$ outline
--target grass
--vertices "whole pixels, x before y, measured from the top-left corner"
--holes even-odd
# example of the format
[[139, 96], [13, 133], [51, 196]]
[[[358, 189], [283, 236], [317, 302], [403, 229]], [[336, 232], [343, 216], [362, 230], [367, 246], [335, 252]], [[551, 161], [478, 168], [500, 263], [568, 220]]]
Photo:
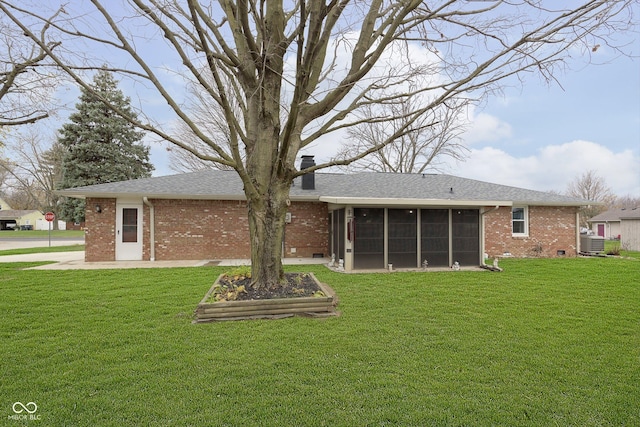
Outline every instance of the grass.
[[[31, 230], [27, 231], [11, 230], [2, 230], [0, 233], [0, 242], [4, 239], [27, 238], [25, 239], [34, 238], [45, 238], [49, 236], [49, 230]], [[73, 238], [80, 238], [84, 237], [84, 230], [51, 230], [51, 237], [62, 238], [60, 237]]]
[[605, 240], [605, 253], [619, 254], [620, 256], [638, 259], [640, 260], [640, 252], [636, 251], [632, 251], [624, 250], [621, 246], [619, 240]]
[[[39, 253], [81, 251], [85, 250], [85, 245], [74, 244], [72, 245], [44, 247], [22, 248], [4, 250], [0, 250], [0, 257], [6, 255], [17, 255]], [[4, 239], [36, 239], [47, 238], [50, 232], [41, 230], [21, 231], [1, 230], [0, 233], [0, 243]], [[51, 238], [80, 238], [84, 237], [84, 231], [80, 230], [51, 230]]]
[[640, 425], [640, 262], [632, 259], [583, 258], [543, 260], [502, 260], [503, 273], [467, 272], [368, 274], [338, 274], [316, 265], [303, 267], [338, 291], [342, 316], [323, 320], [296, 318], [273, 321], [249, 321], [192, 325], [191, 312], [223, 268], [63, 271], [19, 270], [24, 264], [0, 264], [0, 418], [10, 416], [13, 402], [37, 402], [41, 425], [165, 425], [443, 426]]
[[0, 256], [11, 255], [17, 255], [39, 253], [65, 252], [80, 251], [85, 251], [85, 245], [80, 245], [78, 244], [76, 245], [57, 246], [45, 247], [23, 248], [5, 250], [0, 250]]

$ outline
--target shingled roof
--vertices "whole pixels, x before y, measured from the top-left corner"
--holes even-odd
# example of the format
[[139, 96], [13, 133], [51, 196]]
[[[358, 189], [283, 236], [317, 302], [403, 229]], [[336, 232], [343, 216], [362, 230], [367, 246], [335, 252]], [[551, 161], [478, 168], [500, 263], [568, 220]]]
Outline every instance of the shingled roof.
[[640, 208], [635, 207], [631, 208], [627, 208], [611, 209], [604, 212], [589, 219], [588, 222], [618, 222], [622, 219], [640, 219]]
[[[409, 203], [419, 205], [497, 205], [528, 204], [562, 206], [579, 206], [594, 203], [588, 201], [556, 194], [490, 183], [443, 174], [401, 174], [369, 172], [350, 174], [315, 173], [315, 190], [302, 189], [300, 179], [295, 180], [290, 193], [291, 201], [319, 201], [344, 204], [400, 204]], [[201, 199], [244, 200], [243, 185], [235, 171], [204, 170], [196, 172], [94, 185], [58, 191], [59, 195], [82, 198], [90, 197], [101, 198], [140, 197], [170, 199]]]
[[0, 220], [15, 220], [27, 215], [31, 214], [35, 212], [40, 212], [36, 210], [0, 210]]

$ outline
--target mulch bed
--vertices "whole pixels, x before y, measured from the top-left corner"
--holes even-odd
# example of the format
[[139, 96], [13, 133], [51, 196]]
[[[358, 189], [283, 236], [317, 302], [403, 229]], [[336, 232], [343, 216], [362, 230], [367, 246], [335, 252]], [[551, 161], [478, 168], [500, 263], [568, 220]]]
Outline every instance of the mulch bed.
[[302, 273], [285, 273], [286, 282], [276, 287], [262, 287], [259, 289], [250, 286], [251, 278], [232, 276], [224, 276], [219, 279], [219, 283], [223, 286], [227, 286], [230, 289], [236, 289], [244, 285], [244, 292], [238, 292], [236, 300], [257, 300], [283, 298], [310, 297], [317, 293], [322, 291], [316, 282], [310, 274]]

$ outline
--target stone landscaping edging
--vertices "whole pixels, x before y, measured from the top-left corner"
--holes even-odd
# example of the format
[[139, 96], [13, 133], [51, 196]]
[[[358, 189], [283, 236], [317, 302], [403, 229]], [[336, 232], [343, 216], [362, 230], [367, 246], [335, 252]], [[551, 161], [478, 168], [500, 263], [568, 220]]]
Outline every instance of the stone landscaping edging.
[[329, 286], [318, 281], [313, 274], [309, 273], [318, 286], [326, 296], [322, 297], [299, 297], [256, 300], [227, 301], [221, 302], [207, 302], [218, 282], [223, 275], [219, 276], [196, 308], [194, 323], [200, 323], [217, 321], [259, 319], [276, 319], [294, 316], [326, 317], [339, 315], [335, 308], [338, 302], [335, 292]]

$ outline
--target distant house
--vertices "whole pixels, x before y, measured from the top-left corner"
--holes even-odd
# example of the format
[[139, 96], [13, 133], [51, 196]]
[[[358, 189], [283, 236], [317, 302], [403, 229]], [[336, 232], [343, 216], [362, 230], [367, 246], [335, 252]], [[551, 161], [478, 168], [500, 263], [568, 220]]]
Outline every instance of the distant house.
[[624, 210], [620, 209], [612, 209], [601, 213], [586, 221], [590, 225], [590, 229], [595, 235], [603, 237], [606, 239], [619, 239], [621, 234], [620, 214]]
[[[591, 202], [564, 196], [438, 174], [392, 174], [382, 173], [330, 174], [318, 173], [295, 180], [290, 193], [290, 204], [285, 232], [284, 257], [325, 257], [343, 261], [345, 270], [381, 269], [391, 264], [396, 268], [417, 268], [427, 262], [429, 266], [450, 266], [456, 261], [463, 266], [479, 266], [485, 257], [576, 256], [579, 251], [578, 208]], [[245, 199], [241, 180], [234, 171], [204, 170], [198, 172], [96, 185], [58, 191], [62, 196], [86, 198], [85, 261], [205, 259], [250, 259], [249, 231]]]
[[640, 209], [635, 207], [633, 208], [626, 208], [612, 209], [604, 212], [588, 220], [591, 229], [594, 233], [607, 239], [620, 239], [621, 247], [627, 250], [640, 250]]
[[[0, 199], [0, 230], [46, 230], [49, 228], [49, 224], [44, 218], [44, 214], [38, 210], [14, 210], [2, 199]], [[58, 221], [58, 229], [62, 230], [66, 229], [66, 221]]]
[[41, 212], [37, 210], [14, 210], [2, 199], [0, 199], [0, 230], [36, 229], [36, 223], [38, 219], [43, 218], [43, 216]]

